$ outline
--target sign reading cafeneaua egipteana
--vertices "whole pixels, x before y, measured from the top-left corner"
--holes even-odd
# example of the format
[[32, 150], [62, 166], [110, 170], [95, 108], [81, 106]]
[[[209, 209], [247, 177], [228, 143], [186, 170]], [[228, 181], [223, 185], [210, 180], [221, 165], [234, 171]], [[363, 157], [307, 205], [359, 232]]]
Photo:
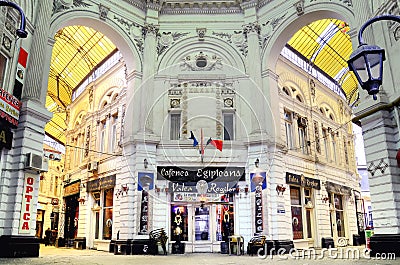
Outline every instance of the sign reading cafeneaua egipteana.
[[215, 193], [222, 194], [232, 192], [236, 189], [237, 182], [245, 180], [245, 167], [189, 167], [159, 166], [157, 169], [157, 179], [162, 180], [169, 180], [169, 192], [190, 192], [199, 193], [198, 188], [196, 187], [199, 181], [205, 181], [207, 186], [206, 189], [206, 193]]

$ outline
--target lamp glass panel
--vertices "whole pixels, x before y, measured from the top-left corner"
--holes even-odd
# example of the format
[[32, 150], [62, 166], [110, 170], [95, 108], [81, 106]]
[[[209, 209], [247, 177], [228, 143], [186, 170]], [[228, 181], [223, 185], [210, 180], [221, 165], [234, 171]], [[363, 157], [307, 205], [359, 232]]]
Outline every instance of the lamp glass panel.
[[368, 72], [367, 69], [367, 65], [365, 61], [365, 57], [364, 56], [360, 56], [353, 61], [353, 65], [354, 69], [357, 73], [354, 74], [358, 75], [362, 82], [366, 82], [369, 78]]
[[369, 63], [371, 74], [371, 78], [374, 79], [381, 79], [381, 65], [382, 61], [381, 58], [382, 58], [381, 54], [378, 54], [375, 53], [371, 54], [367, 54], [366, 56]]

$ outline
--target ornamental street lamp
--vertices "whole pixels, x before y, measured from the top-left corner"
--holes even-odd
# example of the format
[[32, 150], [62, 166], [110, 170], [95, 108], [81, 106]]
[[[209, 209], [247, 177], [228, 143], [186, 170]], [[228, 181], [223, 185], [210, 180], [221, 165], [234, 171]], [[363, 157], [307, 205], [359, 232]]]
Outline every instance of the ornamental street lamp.
[[362, 35], [366, 27], [373, 23], [377, 21], [386, 20], [390, 20], [400, 22], [400, 17], [392, 15], [382, 15], [370, 19], [362, 25], [359, 31], [358, 38], [359, 46], [351, 55], [348, 61], [349, 70], [353, 71], [360, 85], [363, 89], [367, 90], [368, 94], [372, 95], [374, 100], [378, 99], [376, 95], [379, 91], [379, 88], [382, 83], [383, 67], [383, 62], [385, 59], [385, 50], [378, 46], [365, 44], [363, 40]]
[[21, 7], [20, 7], [16, 4], [10, 1], [4, 1], [0, 0], [0, 6], [8, 6], [17, 9], [20, 14], [21, 17], [20, 28], [16, 30], [16, 34], [21, 38], [26, 38], [28, 34], [26, 30], [25, 29], [26, 22], [25, 15]]

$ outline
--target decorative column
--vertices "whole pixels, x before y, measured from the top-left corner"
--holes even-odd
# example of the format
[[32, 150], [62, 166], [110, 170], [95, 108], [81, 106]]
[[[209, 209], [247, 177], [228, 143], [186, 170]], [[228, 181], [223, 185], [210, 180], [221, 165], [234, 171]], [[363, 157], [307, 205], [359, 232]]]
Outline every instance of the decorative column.
[[251, 126], [252, 126], [251, 131], [252, 134], [260, 134], [265, 133], [265, 125], [266, 127], [265, 118], [266, 106], [265, 102], [266, 98], [263, 92], [261, 77], [261, 65], [260, 44], [259, 40], [260, 28], [258, 22], [255, 22], [244, 25], [244, 32], [247, 37], [248, 46], [247, 63], [247, 72], [251, 80], [250, 85], [251, 87], [249, 88], [251, 109], [252, 113]]
[[[399, 56], [391, 46], [386, 33], [387, 28], [383, 27], [378, 27], [385, 25], [383, 21], [383, 24], [376, 27], [374, 31], [372, 27], [366, 29], [363, 35], [364, 41], [369, 44], [379, 45], [386, 50], [386, 57], [389, 58], [384, 65], [384, 70], [387, 74], [383, 77], [383, 84], [378, 95], [378, 99], [374, 100], [364, 90], [360, 88], [360, 103], [355, 112], [356, 117], [352, 121], [360, 122], [362, 127], [367, 164], [367, 168], [369, 172], [369, 183], [373, 213], [374, 233], [370, 240], [371, 255], [394, 253], [398, 256], [400, 255], [400, 206], [399, 196], [400, 192], [400, 180], [399, 182], [400, 169], [396, 162], [396, 152], [400, 149], [399, 134], [399, 116], [396, 106], [392, 106], [399, 95], [395, 93], [396, 87], [392, 80], [397, 78], [391, 78], [391, 73], [395, 73], [398, 68]], [[354, 0], [353, 2], [357, 21], [362, 24], [372, 17], [373, 11], [367, 1], [359, 0]], [[357, 40], [354, 35], [353, 40]], [[352, 47], [358, 46], [358, 43]]]
[[[49, 52], [48, 45], [50, 23], [51, 13], [52, 15], [53, 0], [42, 0], [37, 2], [38, 8], [36, 24], [30, 52], [29, 51], [30, 57], [28, 63], [26, 77], [26, 82], [24, 86], [23, 99], [30, 99], [42, 102], [44, 105], [47, 89], [48, 79], [48, 75], [50, 64], [50, 59], [46, 53], [50, 52], [51, 57], [51, 48]], [[44, 63], [46, 66], [44, 69], [43, 65]], [[46, 58], [47, 61], [43, 60]]]
[[[22, 98], [23, 103], [20, 111], [19, 126], [14, 130], [13, 147], [9, 152], [4, 162], [6, 166], [2, 171], [2, 180], [0, 184], [0, 189], [5, 195], [1, 205], [8, 205], [2, 208], [0, 219], [0, 257], [37, 257], [39, 253], [40, 241], [35, 237], [36, 227], [37, 201], [39, 190], [39, 172], [43, 167], [43, 145], [45, 124], [50, 120], [51, 114], [44, 106], [47, 89], [48, 71], [42, 69], [48, 69], [50, 62], [51, 50], [52, 42], [48, 43], [50, 19], [53, 5], [53, 0], [40, 0], [33, 5], [36, 10], [37, 17], [34, 26], [35, 30], [33, 34], [29, 36], [31, 40]], [[40, 169], [26, 168], [25, 163], [28, 157], [35, 157], [35, 165], [42, 165]], [[44, 63], [48, 67], [43, 67]]]
[[158, 25], [149, 24], [145, 24], [143, 28], [144, 41], [143, 60], [143, 73], [142, 84], [138, 91], [140, 100], [138, 103], [140, 107], [139, 112], [140, 112], [138, 133], [153, 133], [153, 118], [152, 107], [154, 103], [154, 77], [156, 64], [157, 48], [157, 43]]

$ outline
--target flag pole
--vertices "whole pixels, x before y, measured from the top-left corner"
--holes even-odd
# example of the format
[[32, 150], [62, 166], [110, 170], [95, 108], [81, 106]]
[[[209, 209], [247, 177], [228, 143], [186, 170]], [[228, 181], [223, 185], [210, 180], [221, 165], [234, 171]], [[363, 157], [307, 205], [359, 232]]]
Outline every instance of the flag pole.
[[201, 131], [200, 146], [201, 162], [203, 163], [204, 154], [203, 141], [203, 131], [201, 127]]

